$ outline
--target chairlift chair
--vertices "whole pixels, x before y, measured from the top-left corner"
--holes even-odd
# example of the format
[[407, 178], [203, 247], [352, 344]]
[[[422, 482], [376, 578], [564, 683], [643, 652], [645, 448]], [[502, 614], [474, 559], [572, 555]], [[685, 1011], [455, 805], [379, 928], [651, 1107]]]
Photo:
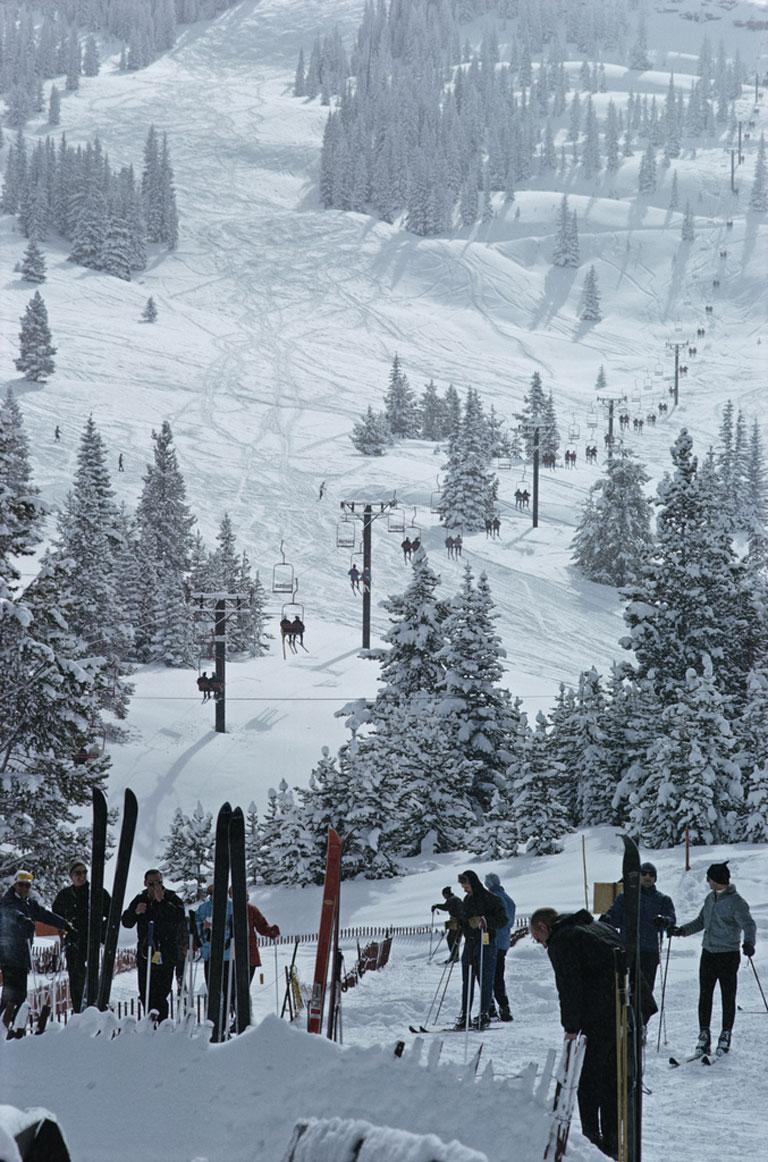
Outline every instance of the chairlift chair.
[[502, 456], [497, 458], [496, 468], [499, 470], [507, 471], [512, 469], [512, 459], [507, 456]]
[[304, 619], [304, 605], [294, 600], [283, 604], [281, 612], [281, 620], [286, 619], [293, 620], [298, 616], [303, 623]]
[[516, 484], [516, 488], [518, 491], [522, 491], [528, 486], [528, 482], [526, 478], [526, 467], [524, 464], [521, 477]]
[[586, 426], [592, 431], [596, 430], [599, 425], [599, 421], [596, 409], [594, 407], [590, 407], [587, 413], [586, 422]]
[[405, 515], [402, 510], [394, 509], [388, 514], [387, 521], [387, 532], [399, 535], [405, 532]]
[[277, 593], [293, 593], [296, 585], [294, 568], [292, 564], [286, 561], [283, 542], [281, 541], [280, 549], [282, 560], [273, 566], [272, 577], [272, 592]]
[[441, 511], [441, 503], [443, 494], [441, 488], [432, 492], [430, 496], [430, 512], [435, 515], [439, 515]]
[[655, 367], [654, 373], [657, 378], [663, 376], [663, 367], [662, 362], [658, 361]]
[[356, 541], [356, 524], [354, 520], [348, 518], [342, 520], [337, 523], [336, 534], [336, 547], [345, 549], [354, 548]]
[[568, 435], [569, 441], [577, 441], [580, 436], [580, 425], [576, 422], [574, 417], [568, 427]]

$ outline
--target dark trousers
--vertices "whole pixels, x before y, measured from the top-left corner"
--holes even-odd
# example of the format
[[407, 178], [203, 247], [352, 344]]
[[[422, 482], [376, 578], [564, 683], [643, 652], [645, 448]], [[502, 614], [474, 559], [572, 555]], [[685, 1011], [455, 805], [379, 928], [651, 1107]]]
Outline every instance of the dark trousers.
[[615, 1154], [618, 1138], [616, 1041], [613, 1033], [607, 1038], [592, 1031], [585, 1034], [587, 1038], [585, 1055], [578, 1090], [578, 1101], [582, 1131], [587, 1138], [596, 1143], [600, 1143], [608, 1153]]
[[649, 991], [653, 993], [655, 985], [655, 981], [660, 960], [659, 954], [657, 950], [646, 950], [640, 949], [640, 966], [641, 972], [648, 986]]
[[0, 996], [0, 1015], [6, 1026], [10, 1027], [18, 1007], [27, 999], [27, 969], [2, 965], [3, 987]]
[[449, 954], [454, 955], [457, 960], [458, 958], [458, 948], [461, 938], [461, 929], [448, 929], [446, 940]]
[[718, 953], [714, 953], [702, 950], [699, 969], [699, 1029], [706, 1029], [710, 1028], [715, 983], [719, 983], [722, 1009], [722, 1030], [732, 1030], [735, 1019], [736, 1007], [737, 975], [740, 963], [740, 954], [738, 950]]
[[79, 1013], [82, 1009], [86, 978], [86, 965], [84, 956], [78, 950], [67, 948], [65, 952], [70, 994], [70, 999], [74, 1013]]
[[[465, 940], [461, 959], [462, 967], [462, 1013], [471, 1011], [473, 1000], [475, 978], [480, 980], [480, 1013], [487, 1013], [490, 1009], [496, 961], [496, 950], [492, 944], [481, 946], [480, 940], [475, 941]], [[482, 978], [480, 960], [482, 948]]]
[[508, 1009], [509, 1005], [505, 982], [505, 965], [507, 949], [497, 949], [496, 956], [495, 970], [493, 984], [493, 994], [500, 1011], [504, 1009]]
[[[166, 1019], [169, 1014], [169, 1002], [168, 998], [172, 988], [174, 979], [175, 961], [171, 959], [170, 963], [151, 964], [149, 1000], [149, 1010], [157, 1012], [159, 1021]], [[146, 956], [137, 956], [137, 965], [140, 999], [143, 1006], [146, 996], [147, 974], [147, 961]]]

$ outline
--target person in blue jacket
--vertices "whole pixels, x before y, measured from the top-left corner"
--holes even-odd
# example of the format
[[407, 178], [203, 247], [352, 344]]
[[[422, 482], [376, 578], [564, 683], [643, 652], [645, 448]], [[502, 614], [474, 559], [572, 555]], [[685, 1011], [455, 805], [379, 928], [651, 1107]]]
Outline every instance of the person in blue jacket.
[[[485, 886], [500, 899], [507, 915], [507, 924], [496, 930], [496, 957], [493, 987], [493, 994], [498, 1010], [498, 1016], [501, 1021], [507, 1022], [513, 1019], [511, 1014], [505, 981], [505, 965], [507, 952], [510, 947], [511, 930], [515, 920], [516, 910], [515, 903], [503, 888], [498, 875], [493, 872], [485, 875]], [[491, 1016], [495, 1015], [494, 1006], [491, 1005]]]
[[[198, 907], [195, 913], [195, 920], [200, 946], [200, 950], [206, 984], [208, 984], [211, 946], [211, 939], [213, 908], [213, 884], [209, 884], [207, 890], [207, 897]], [[227, 925], [225, 941], [224, 959], [227, 963], [230, 958], [230, 950], [233, 907], [231, 899], [227, 900]]]
[[[676, 923], [675, 908], [670, 897], [658, 891], [656, 887], [657, 869], [651, 862], [644, 862], [640, 869], [640, 907], [639, 938], [641, 971], [652, 994], [660, 959], [659, 941], [661, 932]], [[623, 938], [625, 934], [625, 915], [624, 892], [617, 896], [609, 910], [599, 918], [618, 930]]]

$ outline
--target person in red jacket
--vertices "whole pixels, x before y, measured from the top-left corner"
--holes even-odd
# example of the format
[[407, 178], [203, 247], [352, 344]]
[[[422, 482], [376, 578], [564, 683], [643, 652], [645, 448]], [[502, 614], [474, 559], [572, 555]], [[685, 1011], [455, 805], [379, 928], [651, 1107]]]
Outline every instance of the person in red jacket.
[[[249, 978], [252, 982], [256, 969], [262, 965], [257, 940], [257, 934], [271, 939], [275, 939], [280, 936], [280, 928], [276, 925], [270, 925], [257, 907], [249, 902], [247, 905], [248, 919], [249, 957]], [[229, 893], [231, 899], [232, 891], [230, 886]]]

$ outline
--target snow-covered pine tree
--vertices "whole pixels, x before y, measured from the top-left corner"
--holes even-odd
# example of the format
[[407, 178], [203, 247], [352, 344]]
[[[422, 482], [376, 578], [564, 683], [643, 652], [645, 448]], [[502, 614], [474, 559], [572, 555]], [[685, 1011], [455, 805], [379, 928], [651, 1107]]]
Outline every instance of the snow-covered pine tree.
[[390, 626], [382, 635], [387, 648], [380, 653], [381, 665], [380, 678], [382, 685], [376, 696], [370, 719], [375, 722], [383, 705], [406, 706], [413, 696], [423, 693], [433, 695], [443, 688], [445, 675], [442, 651], [445, 641], [444, 623], [447, 612], [446, 603], [437, 597], [436, 590], [441, 580], [431, 567], [425, 550], [422, 546], [414, 556], [411, 578], [403, 594], [390, 596], [382, 602], [383, 607], [389, 614]]
[[672, 175], [672, 179], [670, 187], [669, 206], [670, 211], [676, 211], [679, 206], [679, 192], [677, 170], [675, 169]]
[[676, 846], [682, 841], [686, 827], [692, 844], [710, 844], [731, 839], [741, 798], [740, 772], [732, 756], [734, 740], [723, 697], [717, 687], [709, 658], [705, 655], [698, 672], [690, 668], [678, 688], [676, 699], [664, 707], [657, 728], [657, 737], [650, 746], [645, 759], [646, 778], [630, 802], [629, 818], [633, 831], [651, 848]]
[[492, 483], [492, 474], [489, 470], [489, 452], [486, 440], [486, 426], [478, 393], [470, 387], [466, 395], [462, 422], [458, 435], [451, 438], [439, 506], [440, 518], [445, 527], [451, 529], [462, 528], [466, 534], [485, 528], [488, 496]]
[[572, 733], [575, 745], [565, 770], [576, 785], [576, 818], [581, 827], [613, 822], [613, 799], [616, 789], [607, 769], [603, 723], [605, 718], [606, 704], [600, 676], [594, 667], [580, 673], [573, 711]]
[[681, 231], [681, 238], [683, 242], [689, 243], [694, 241], [695, 237], [695, 222], [693, 212], [689, 201], [686, 201]]
[[591, 581], [623, 587], [638, 579], [642, 565], [653, 542], [651, 526], [651, 501], [645, 496], [644, 487], [650, 479], [644, 468], [629, 449], [622, 449], [621, 454], [607, 459], [604, 475], [592, 487], [572, 541], [573, 561]]
[[101, 270], [103, 263], [103, 252], [108, 228], [107, 205], [103, 190], [94, 177], [87, 190], [83, 204], [78, 216], [72, 240], [72, 245], [69, 260], [83, 266], [96, 270]]
[[768, 177], [766, 167], [765, 134], [761, 132], [756, 158], [754, 174], [749, 203], [749, 208], [758, 213], [764, 213], [768, 208]]
[[39, 291], [36, 291], [26, 308], [25, 313], [21, 320], [20, 343], [20, 355], [15, 361], [16, 369], [23, 372], [26, 378], [35, 382], [44, 383], [54, 373], [55, 367], [53, 357], [57, 349], [52, 345], [47, 310]]
[[547, 400], [539, 372], [535, 371], [532, 376], [529, 391], [524, 395], [522, 408], [520, 413], [516, 413], [516, 417], [520, 422], [521, 433], [523, 438], [525, 459], [530, 460], [533, 454], [533, 442], [535, 428], [543, 426]]
[[657, 167], [654, 143], [649, 140], [648, 144], [642, 156], [638, 172], [638, 189], [640, 194], [647, 194], [652, 192], [656, 189], [657, 173]]
[[573, 214], [569, 211], [567, 195], [563, 195], [559, 209], [552, 261], [554, 266], [567, 267], [575, 267], [579, 265], [579, 248], [577, 223], [575, 217], [575, 210]]
[[25, 281], [40, 284], [46, 281], [46, 269], [45, 258], [33, 235], [29, 240], [22, 259], [20, 274]]
[[426, 385], [419, 404], [421, 438], [426, 440], [439, 441], [444, 437], [445, 418], [445, 406], [439, 395], [434, 381], [431, 379]]
[[95, 38], [91, 33], [86, 39], [83, 53], [82, 68], [83, 75], [90, 77], [98, 75], [100, 66], [98, 50]]
[[744, 802], [736, 838], [741, 842], [768, 843], [768, 672], [762, 668], [752, 671], [748, 677], [746, 701], [743, 712], [736, 725], [736, 731], [740, 746], [744, 783]]
[[560, 446], [560, 436], [552, 391], [549, 392], [545, 403], [541, 428], [540, 450], [543, 456], [556, 457]]
[[633, 70], [644, 71], [650, 68], [651, 64], [648, 54], [647, 32], [644, 14], [641, 12], [638, 19], [635, 39], [631, 48], [629, 58], [629, 67]]
[[157, 320], [158, 314], [157, 307], [154, 299], [151, 295], [147, 301], [141, 315], [142, 322], [153, 323]]
[[520, 838], [519, 830], [512, 802], [508, 794], [508, 789], [495, 788], [488, 809], [473, 830], [465, 846], [480, 859], [487, 860], [507, 859], [516, 856]]
[[384, 398], [384, 412], [390, 432], [397, 439], [412, 437], [418, 435], [419, 425], [417, 405], [406, 375], [403, 371], [397, 354], [395, 354], [390, 372], [388, 388]]
[[584, 281], [580, 311], [580, 317], [582, 321], [598, 322], [602, 320], [600, 296], [595, 268], [593, 264], [589, 269]]
[[385, 416], [382, 412], [375, 413], [370, 405], [367, 410], [353, 426], [350, 438], [356, 450], [366, 456], [381, 456], [392, 443], [392, 439]]
[[461, 590], [449, 603], [447, 616], [442, 627], [446, 642], [439, 655], [445, 669], [439, 712], [443, 719], [443, 729], [454, 750], [464, 755], [470, 765], [472, 798], [484, 806], [488, 806], [495, 787], [503, 784], [505, 772], [513, 760], [511, 745], [519, 730], [519, 715], [512, 703], [509, 691], [499, 685], [503, 677], [502, 659], [506, 656], [494, 624], [497, 619], [486, 573], [482, 573], [475, 587], [471, 565], [464, 567]]
[[133, 251], [131, 231], [127, 220], [120, 215], [114, 215], [109, 219], [101, 254], [101, 269], [108, 274], [126, 281], [130, 281], [132, 276], [133, 258]]
[[[78, 452], [78, 465], [72, 488], [59, 515], [56, 554], [79, 577], [79, 584], [70, 604], [69, 627], [86, 642], [90, 651], [102, 659], [103, 684], [97, 690], [99, 705], [119, 719], [125, 718], [132, 686], [123, 680], [129, 671], [125, 662], [130, 653], [133, 634], [118, 591], [115, 563], [120, 541], [119, 518], [107, 464], [106, 448], [91, 416], [85, 425]], [[121, 732], [110, 722], [109, 738], [121, 738]]]
[[453, 384], [449, 384], [444, 396], [445, 416], [445, 424], [443, 438], [452, 439], [458, 436], [461, 428], [462, 414], [461, 401], [458, 392]]
[[599, 367], [598, 373], [595, 384], [595, 390], [600, 394], [604, 394], [607, 387], [607, 379], [603, 363]]
[[536, 855], [554, 854], [562, 850], [561, 838], [571, 829], [562, 796], [563, 770], [551, 758], [548, 752], [547, 721], [544, 713], [538, 712], [535, 729], [528, 741], [521, 761], [514, 769], [510, 794], [521, 840], [526, 846], [527, 851]]
[[48, 118], [48, 124], [52, 127], [59, 126], [61, 118], [61, 96], [56, 84], [52, 85], [49, 97]]
[[148, 622], [137, 628], [136, 641], [144, 660], [161, 661], [168, 665], [187, 665], [192, 655], [190, 620], [186, 604], [184, 585], [192, 543], [192, 530], [195, 520], [187, 505], [185, 484], [179, 467], [170, 424], [164, 420], [160, 432], [153, 431], [153, 464], [148, 465], [136, 514], [139, 537], [138, 550], [142, 558], [151, 564], [153, 576], [149, 577], [145, 601], [153, 612]]
[[250, 801], [245, 818], [245, 839], [246, 873], [248, 882], [254, 884], [259, 882], [261, 878], [260, 865], [260, 827], [257, 807], [254, 801]]
[[170, 826], [168, 835], [164, 837], [165, 845], [162, 853], [160, 867], [177, 885], [183, 899], [190, 903], [204, 899], [206, 886], [212, 877], [214, 837], [212, 815], [203, 809], [199, 800], [191, 816], [185, 815], [181, 808], [177, 807]]

